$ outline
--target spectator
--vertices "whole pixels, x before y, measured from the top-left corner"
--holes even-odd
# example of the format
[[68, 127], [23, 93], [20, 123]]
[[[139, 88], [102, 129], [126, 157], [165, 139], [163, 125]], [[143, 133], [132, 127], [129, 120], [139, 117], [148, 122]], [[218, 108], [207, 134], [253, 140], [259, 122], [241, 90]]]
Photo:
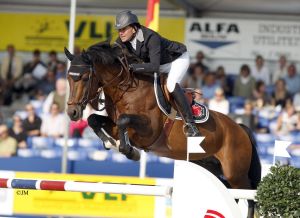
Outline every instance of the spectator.
[[205, 78], [205, 73], [203, 69], [202, 65], [197, 64], [190, 70], [192, 70], [190, 75], [188, 76], [186, 84], [186, 87], [191, 88], [201, 88], [203, 84], [204, 76]]
[[57, 71], [57, 65], [62, 62], [58, 60], [57, 56], [57, 52], [53, 50], [49, 52], [48, 55], [49, 60], [47, 64], [48, 68], [48, 70], [55, 72]]
[[67, 86], [66, 79], [61, 79], [56, 80], [55, 90], [50, 93], [47, 97], [44, 103], [43, 108], [43, 113], [48, 113], [50, 112], [50, 108], [53, 102], [59, 105], [60, 110], [59, 112], [61, 113], [65, 111], [65, 107], [66, 89], [66, 84]]
[[234, 96], [237, 96], [249, 99], [253, 97], [253, 93], [255, 86], [256, 81], [255, 80], [251, 75], [250, 69], [248, 65], [242, 65], [241, 69], [240, 70], [240, 74], [236, 79], [234, 84], [234, 88], [233, 92]]
[[254, 106], [251, 100], [246, 100], [244, 106], [244, 113], [243, 115], [247, 121], [247, 122], [243, 124], [247, 125], [250, 129], [255, 130], [256, 130], [258, 121], [256, 116], [255, 115], [255, 111]]
[[298, 92], [300, 92], [300, 75], [297, 74], [296, 67], [294, 64], [290, 64], [288, 67], [288, 75], [284, 78], [287, 86], [286, 85], [287, 89], [292, 96]]
[[4, 124], [4, 118], [2, 113], [0, 109], [0, 125]]
[[216, 80], [216, 76], [215, 73], [210, 73], [205, 76], [204, 84], [202, 88], [203, 97], [206, 103], [215, 96], [216, 89], [220, 88], [220, 87]]
[[278, 79], [275, 84], [275, 89], [273, 93], [272, 92], [272, 97], [273, 105], [276, 106], [281, 106], [282, 110], [284, 108], [287, 100], [291, 100], [291, 96], [289, 92], [288, 92], [286, 88], [286, 84], [284, 79]]
[[41, 133], [41, 135], [45, 137], [51, 137], [58, 138], [63, 136], [65, 132], [66, 125], [66, 121], [64, 115], [59, 113], [59, 106], [57, 103], [53, 103], [50, 108], [50, 114], [44, 115], [46, 116], [42, 118]]
[[196, 55], [196, 63], [194, 64], [202, 66], [204, 72], [207, 73], [209, 72], [209, 68], [204, 64], [205, 55], [204, 55], [203, 51], [198, 51]]
[[15, 139], [16, 139], [17, 143], [17, 147], [20, 148], [26, 148], [27, 146], [26, 139], [27, 141], [27, 135], [23, 128], [22, 124], [22, 120], [20, 116], [16, 115], [14, 115], [13, 118], [13, 125], [9, 130], [9, 135]]
[[266, 85], [270, 85], [270, 73], [268, 69], [264, 64], [264, 60], [262, 56], [258, 55], [256, 58], [254, 70], [253, 68], [252, 73], [253, 76], [257, 81], [260, 80], [264, 81]]
[[22, 79], [18, 81], [17, 85], [15, 85], [19, 88], [17, 89], [22, 91], [30, 92], [35, 90], [38, 83], [43, 79], [46, 74], [47, 71], [46, 64], [41, 61], [40, 56], [40, 51], [37, 49], [33, 51], [33, 59], [24, 66], [23, 75]]
[[287, 69], [288, 67], [286, 57], [287, 56], [281, 55], [278, 61], [278, 65], [274, 72], [272, 76], [272, 84], [275, 84], [276, 83], [278, 79], [283, 78], [287, 76]]
[[208, 103], [209, 109], [228, 115], [226, 114], [229, 114], [229, 103], [227, 99], [225, 98], [223, 89], [221, 88], [217, 88], [215, 92], [215, 94], [213, 98], [209, 100], [209, 105]]
[[266, 91], [266, 86], [264, 82], [260, 80], [256, 82], [255, 89], [253, 93], [253, 99], [257, 108], [262, 108], [267, 105], [271, 104], [271, 97]]
[[16, 154], [17, 148], [17, 141], [8, 134], [8, 129], [6, 125], [0, 125], [0, 157], [10, 157]]
[[56, 76], [56, 80], [60, 79], [61, 78], [66, 79], [66, 64], [61, 62], [62, 63], [58, 63], [57, 67]]
[[41, 60], [41, 54], [40, 50], [37, 49], [33, 51], [33, 59], [24, 66], [24, 72], [23, 72], [25, 75], [28, 74], [35, 78], [39, 80], [43, 79], [46, 74], [46, 72], [47, 68], [45, 63]]
[[27, 113], [27, 117], [23, 122], [23, 127], [26, 132], [27, 135], [30, 136], [39, 136], [40, 134], [41, 125], [42, 121], [40, 117], [35, 113], [35, 109], [34, 109], [33, 105], [29, 104], [28, 103], [25, 107]]
[[298, 110], [297, 115], [297, 120], [296, 131], [299, 132], [300, 132], [300, 113]]
[[284, 135], [288, 134], [296, 129], [298, 120], [298, 116], [295, 111], [294, 107], [291, 102], [287, 102], [287, 103], [283, 111], [282, 112], [279, 116], [277, 120], [276, 134], [279, 135]]
[[232, 95], [232, 91], [228, 84], [228, 82], [224, 67], [223, 66], [219, 66], [217, 69], [216, 74], [216, 78], [217, 82], [223, 90], [225, 94], [225, 96], [230, 96]]
[[23, 62], [21, 58], [18, 56], [16, 54], [14, 45], [11, 44], [7, 46], [7, 55], [3, 58], [1, 67], [0, 82], [1, 85], [0, 92], [2, 96], [0, 100], [0, 104], [9, 105], [12, 103], [12, 100], [14, 88], [14, 84], [22, 75]]
[[55, 72], [53, 71], [48, 70], [45, 80], [43, 80], [39, 83], [37, 87], [37, 91], [40, 91], [43, 95], [47, 96], [48, 95], [53, 91], [55, 90], [55, 85], [56, 81]]
[[294, 95], [293, 100], [293, 104], [296, 110], [296, 111], [300, 112], [300, 92], [298, 92]]
[[238, 113], [232, 113], [228, 115], [237, 123], [240, 123], [245, 125], [249, 127], [252, 130], [256, 130], [256, 121], [255, 112], [253, 104], [251, 100], [246, 100], [244, 104], [243, 112], [242, 110], [241, 113], [237, 114]]

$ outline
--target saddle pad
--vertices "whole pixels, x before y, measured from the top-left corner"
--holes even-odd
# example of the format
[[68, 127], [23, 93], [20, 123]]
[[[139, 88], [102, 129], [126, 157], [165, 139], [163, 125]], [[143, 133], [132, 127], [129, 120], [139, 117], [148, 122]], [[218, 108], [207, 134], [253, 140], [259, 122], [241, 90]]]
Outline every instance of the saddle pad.
[[[171, 105], [170, 104], [165, 98], [163, 94], [162, 88], [160, 82], [160, 80], [156, 73], [154, 75], [154, 90], [157, 103], [161, 111], [167, 116], [171, 119], [173, 119], [173, 116], [172, 111], [174, 110], [170, 110]], [[193, 116], [195, 123], [203, 123], [207, 121], [209, 117], [209, 112], [208, 108], [204, 105], [199, 103], [192, 100], [191, 103], [191, 108], [193, 115]], [[176, 117], [174, 118], [177, 120], [182, 120], [181, 116], [177, 113]]]

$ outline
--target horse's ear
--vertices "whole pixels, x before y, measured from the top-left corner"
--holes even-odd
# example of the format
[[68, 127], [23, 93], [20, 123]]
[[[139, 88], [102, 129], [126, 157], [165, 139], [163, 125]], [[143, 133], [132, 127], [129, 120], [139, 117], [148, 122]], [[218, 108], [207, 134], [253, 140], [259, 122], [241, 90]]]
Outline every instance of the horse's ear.
[[65, 46], [64, 49], [65, 54], [70, 61], [72, 61], [73, 60], [75, 56], [69, 52], [69, 51]]

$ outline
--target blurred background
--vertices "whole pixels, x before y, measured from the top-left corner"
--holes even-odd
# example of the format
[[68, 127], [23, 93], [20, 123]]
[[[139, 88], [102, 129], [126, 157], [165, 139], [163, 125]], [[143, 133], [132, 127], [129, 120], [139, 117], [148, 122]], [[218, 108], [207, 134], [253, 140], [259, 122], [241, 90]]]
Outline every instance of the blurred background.
[[[284, 140], [292, 142], [288, 149], [292, 158], [277, 158], [283, 163], [300, 168], [300, 15], [300, 0], [159, 0], [158, 32], [166, 38], [186, 44], [191, 58], [191, 64], [184, 82], [185, 87], [203, 90], [203, 96], [197, 100], [212, 109], [228, 115], [238, 123], [243, 123], [251, 128], [255, 134], [262, 164], [273, 164], [274, 140]], [[69, 47], [70, 0], [0, 0], [0, 142], [0, 170], [40, 172], [62, 172], [76, 174], [88, 174], [120, 176], [139, 176], [140, 164], [129, 160], [121, 154], [103, 149], [102, 142], [87, 124], [87, 117], [94, 112], [90, 106], [86, 109], [82, 120], [72, 123], [65, 114], [65, 99], [67, 95], [68, 85], [66, 80], [67, 60], [63, 52], [64, 47]], [[109, 39], [113, 42], [119, 34], [114, 28], [115, 14], [128, 8], [138, 15], [141, 24], [145, 25], [148, 0], [77, 0], [76, 7], [73, 53], [78, 54], [91, 45]], [[173, 160], [147, 154], [146, 177], [161, 178], [173, 178]], [[66, 157], [65, 163], [61, 158]]]
[[[44, 177], [49, 174], [34, 174], [34, 172], [49, 173], [59, 178], [55, 173], [71, 173], [75, 176], [62, 178], [97, 180], [92, 174], [115, 176], [131, 176], [138, 177], [140, 173], [140, 164], [129, 160], [117, 152], [105, 150], [101, 141], [87, 124], [87, 116], [97, 112], [88, 106], [82, 119], [76, 122], [71, 122], [65, 113], [65, 100], [68, 90], [66, 75], [68, 63], [62, 49], [67, 47], [76, 54], [96, 43], [109, 39], [113, 42], [118, 34], [114, 27], [114, 18], [118, 12], [129, 9], [138, 15], [141, 24], [145, 25], [148, 0], [77, 0], [75, 13], [74, 44], [69, 37], [71, 0], [0, 0], [0, 165], [0, 172], [6, 170], [4, 175], [17, 175], [25, 177]], [[283, 140], [292, 142], [288, 148], [291, 158], [281, 157], [275, 158], [283, 163], [300, 168], [300, 4], [298, 0], [161, 0], [156, 2], [159, 9], [157, 31], [166, 38], [186, 44], [191, 58], [191, 64], [183, 85], [196, 90], [202, 90], [203, 96], [198, 96], [196, 100], [212, 109], [228, 115], [237, 122], [249, 126], [255, 134], [262, 164], [273, 164], [274, 140]], [[0, 206], [0, 214], [57, 214], [57, 208], [50, 212], [40, 205], [44, 204], [51, 209], [51, 202], [37, 204], [33, 196], [46, 197], [42, 195], [31, 195], [31, 207], [24, 207], [20, 197], [15, 194], [14, 209], [6, 209], [12, 207], [7, 192], [0, 192], [0, 204], [9, 206]], [[164, 180], [159, 178], [173, 178], [174, 160], [155, 156], [149, 153], [146, 157], [146, 165], [144, 175], [148, 178], [157, 178], [147, 182], [164, 184]], [[100, 216], [92, 213], [90, 201], [94, 196], [82, 192], [81, 201], [90, 206], [81, 213], [73, 206], [65, 194], [59, 197], [65, 206], [65, 211], [72, 211], [84, 217], [89, 210], [89, 216]], [[112, 217], [120, 208], [94, 200], [93, 208], [103, 205], [102, 211], [111, 211], [104, 217]], [[110, 197], [105, 195], [105, 202], [131, 202], [124, 196]], [[135, 217], [154, 217], [150, 209], [141, 208], [141, 213], [137, 212]], [[140, 200], [135, 200], [130, 206], [126, 205], [127, 211], [133, 217], [128, 208], [138, 209]], [[163, 201], [167, 209], [163, 209], [166, 216], [156, 215], [155, 217], [167, 217], [170, 201]], [[113, 178], [103, 177], [114, 182], [126, 180]], [[124, 217], [126, 213], [122, 207], [123, 214], [116, 217]], [[76, 174], [90, 175], [81, 177]]]

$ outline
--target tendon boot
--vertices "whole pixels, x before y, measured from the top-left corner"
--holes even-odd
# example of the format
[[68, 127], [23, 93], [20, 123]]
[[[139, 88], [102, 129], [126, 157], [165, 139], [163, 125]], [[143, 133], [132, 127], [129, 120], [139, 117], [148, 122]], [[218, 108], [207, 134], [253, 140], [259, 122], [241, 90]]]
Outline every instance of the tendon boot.
[[185, 133], [187, 137], [201, 136], [201, 135], [198, 129], [195, 124], [192, 113], [191, 108], [189, 105], [187, 100], [182, 89], [181, 88], [178, 83], [177, 83], [173, 92], [170, 93], [174, 99], [176, 105], [183, 120], [185, 121], [184, 132]]

